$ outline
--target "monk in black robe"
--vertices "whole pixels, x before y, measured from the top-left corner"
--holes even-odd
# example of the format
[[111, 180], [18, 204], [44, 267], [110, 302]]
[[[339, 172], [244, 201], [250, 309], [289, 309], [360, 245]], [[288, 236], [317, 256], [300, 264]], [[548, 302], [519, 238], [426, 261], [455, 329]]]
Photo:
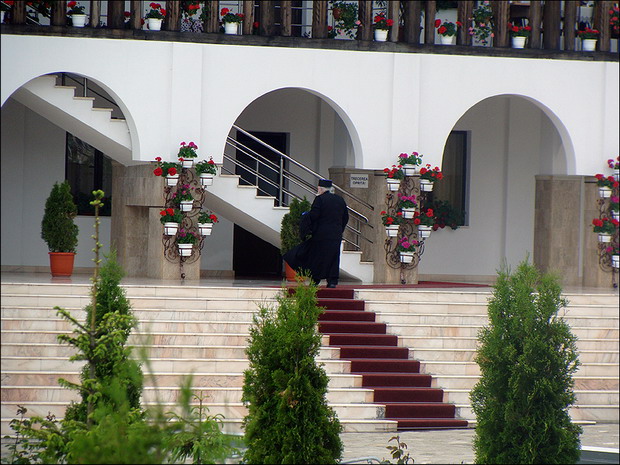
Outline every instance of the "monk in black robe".
[[[327, 288], [334, 288], [338, 285], [341, 242], [349, 217], [347, 205], [343, 198], [334, 194], [331, 180], [322, 179], [318, 184], [317, 195], [309, 212], [303, 214], [300, 223], [300, 235], [304, 242], [287, 252], [283, 258], [292, 268], [299, 272], [308, 271], [313, 282], [318, 285], [322, 279], [327, 279]], [[310, 238], [306, 239], [309, 233]]]

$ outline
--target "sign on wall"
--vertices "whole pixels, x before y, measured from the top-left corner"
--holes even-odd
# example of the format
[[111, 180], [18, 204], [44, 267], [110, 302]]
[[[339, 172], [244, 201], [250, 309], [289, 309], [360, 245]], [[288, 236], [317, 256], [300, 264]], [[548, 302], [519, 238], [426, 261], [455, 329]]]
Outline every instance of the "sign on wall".
[[350, 187], [353, 188], [368, 188], [369, 184], [369, 181], [368, 174], [350, 174]]

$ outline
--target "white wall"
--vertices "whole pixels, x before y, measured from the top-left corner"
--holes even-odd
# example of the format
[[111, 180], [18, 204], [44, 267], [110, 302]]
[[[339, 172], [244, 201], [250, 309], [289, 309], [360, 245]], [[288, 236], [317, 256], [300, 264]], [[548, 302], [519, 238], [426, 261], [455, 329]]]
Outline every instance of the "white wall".
[[[1, 202], [2, 220], [0, 224], [1, 230], [1, 264], [34, 267], [49, 267], [48, 247], [40, 236], [45, 203], [55, 182], [62, 182], [65, 178], [65, 132], [53, 124], [11, 99], [1, 110], [2, 195]], [[74, 267], [92, 267], [94, 241], [91, 237], [94, 232], [94, 217], [78, 216], [75, 221], [79, 228], [78, 247]], [[110, 244], [110, 217], [102, 217], [100, 227], [100, 241], [103, 245], [102, 252], [108, 252]]]

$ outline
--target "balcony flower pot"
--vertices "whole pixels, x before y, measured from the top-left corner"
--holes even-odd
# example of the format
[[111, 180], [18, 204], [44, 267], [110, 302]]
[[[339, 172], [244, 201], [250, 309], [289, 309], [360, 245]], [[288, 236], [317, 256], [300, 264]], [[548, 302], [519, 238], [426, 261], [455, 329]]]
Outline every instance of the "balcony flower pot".
[[595, 51], [596, 47], [597, 39], [582, 39], [582, 51]]
[[374, 40], [380, 42], [385, 42], [387, 39], [388, 34], [388, 30], [386, 29], [375, 29], [374, 32]]
[[86, 23], [87, 15], [83, 14], [73, 14], [72, 16], [71, 14], [72, 25], [73, 27], [82, 28], [84, 27]]
[[148, 29], [152, 31], [160, 31], [161, 29], [162, 22], [163, 20], [162, 19], [154, 18], [147, 18], [147, 21]]
[[511, 38], [512, 49], [513, 48], [518, 49], [522, 49], [525, 47], [526, 37], [524, 36], [515, 36]]
[[238, 24], [240, 23], [232, 22], [227, 22], [225, 23], [224, 24], [225, 34], [232, 35], [237, 35], [238, 33]]
[[455, 43], [456, 36], [448, 36], [440, 35], [440, 43], [443, 45], [454, 45]]

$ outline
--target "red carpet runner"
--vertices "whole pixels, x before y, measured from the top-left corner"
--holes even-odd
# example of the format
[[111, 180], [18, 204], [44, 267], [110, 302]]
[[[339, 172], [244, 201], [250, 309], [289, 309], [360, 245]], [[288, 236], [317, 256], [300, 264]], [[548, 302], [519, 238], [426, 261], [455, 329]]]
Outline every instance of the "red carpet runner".
[[322, 334], [329, 335], [329, 345], [340, 347], [340, 359], [351, 360], [351, 372], [362, 375], [363, 387], [374, 389], [374, 401], [386, 405], [385, 418], [398, 421], [398, 430], [453, 428], [467, 428], [467, 421], [455, 419], [455, 405], [443, 403], [443, 390], [431, 387], [432, 375], [420, 374], [420, 361], [409, 359], [409, 349], [405, 347], [398, 347], [398, 336], [386, 334], [386, 324], [375, 322], [375, 314], [364, 310], [364, 300], [354, 300], [354, 289], [334, 289], [320, 288], [317, 295], [319, 306], [327, 308], [319, 318], [319, 329]]

